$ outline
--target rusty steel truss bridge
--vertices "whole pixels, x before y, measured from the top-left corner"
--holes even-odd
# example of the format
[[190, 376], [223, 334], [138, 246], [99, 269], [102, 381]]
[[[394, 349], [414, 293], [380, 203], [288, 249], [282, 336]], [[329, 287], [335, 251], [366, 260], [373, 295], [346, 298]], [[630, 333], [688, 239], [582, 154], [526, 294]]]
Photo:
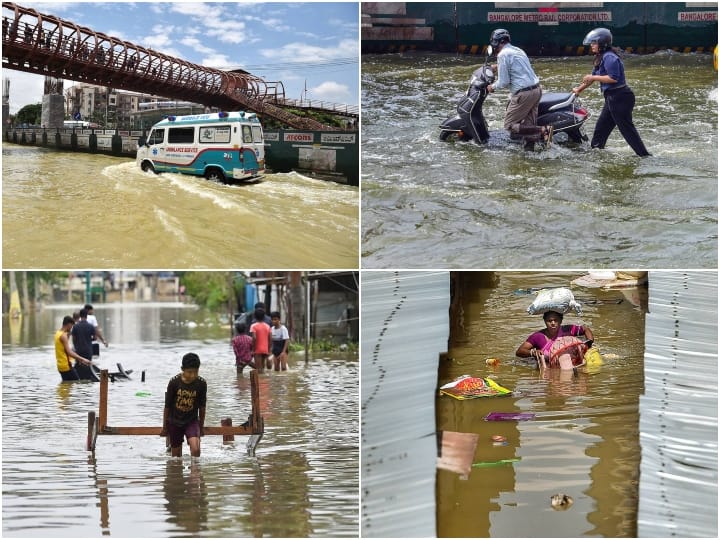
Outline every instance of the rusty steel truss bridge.
[[[273, 118], [296, 129], [325, 130], [338, 130], [313, 119], [299, 116], [283, 108], [295, 104], [286, 100], [282, 82], [270, 82], [244, 71], [225, 71], [194, 64], [78, 25], [68, 21], [8, 2], [3, 2], [2, 66], [6, 69], [23, 71], [40, 75], [189, 101], [226, 110], [245, 109]], [[344, 111], [333, 108], [329, 112], [357, 116], [357, 109]]]

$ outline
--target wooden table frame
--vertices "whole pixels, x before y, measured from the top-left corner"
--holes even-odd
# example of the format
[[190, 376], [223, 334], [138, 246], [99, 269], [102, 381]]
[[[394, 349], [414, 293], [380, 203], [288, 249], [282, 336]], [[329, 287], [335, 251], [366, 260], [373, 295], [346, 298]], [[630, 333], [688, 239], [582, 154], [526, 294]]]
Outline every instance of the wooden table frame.
[[[159, 437], [163, 427], [145, 426], [109, 426], [107, 410], [109, 374], [107, 369], [102, 369], [100, 375], [100, 387], [99, 412], [96, 416], [95, 411], [88, 411], [88, 432], [86, 450], [95, 452], [97, 436], [102, 435], [142, 435]], [[264, 433], [264, 422], [260, 409], [258, 374], [253, 369], [250, 373], [252, 410], [247, 426], [233, 426], [231, 418], [224, 418], [221, 422], [221, 426], [204, 426], [204, 435], [223, 435], [223, 442], [233, 441], [235, 435], [249, 435], [250, 437], [247, 443], [247, 453], [252, 456]]]

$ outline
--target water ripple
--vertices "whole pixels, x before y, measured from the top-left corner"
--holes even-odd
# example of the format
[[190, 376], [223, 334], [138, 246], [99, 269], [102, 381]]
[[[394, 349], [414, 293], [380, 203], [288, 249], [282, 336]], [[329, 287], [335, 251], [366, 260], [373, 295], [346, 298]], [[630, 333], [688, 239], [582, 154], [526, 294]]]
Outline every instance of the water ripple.
[[[627, 58], [626, 67], [638, 100], [633, 119], [654, 157], [640, 161], [616, 132], [603, 151], [554, 145], [547, 151], [527, 152], [498, 138], [482, 148], [470, 143], [439, 144], [437, 127], [453, 110], [478, 59], [443, 55], [369, 56], [363, 57], [362, 207], [362, 254], [364, 267], [500, 267], [505, 268], [536, 267], [538, 255], [545, 265], [563, 267], [685, 267], [688, 260], [698, 267], [717, 267], [717, 199], [717, 108], [706, 106], [717, 94], [712, 71], [689, 55]], [[585, 59], [538, 59], [533, 62], [547, 90], [569, 89], [589, 67]], [[501, 113], [508, 96], [499, 94], [488, 97], [485, 107], [490, 130], [502, 131]], [[589, 135], [603, 103], [596, 87], [581, 96], [590, 113]], [[671, 63], [671, 71], [656, 69], [663, 61]], [[678, 72], [673, 84], [666, 83], [673, 70]]]

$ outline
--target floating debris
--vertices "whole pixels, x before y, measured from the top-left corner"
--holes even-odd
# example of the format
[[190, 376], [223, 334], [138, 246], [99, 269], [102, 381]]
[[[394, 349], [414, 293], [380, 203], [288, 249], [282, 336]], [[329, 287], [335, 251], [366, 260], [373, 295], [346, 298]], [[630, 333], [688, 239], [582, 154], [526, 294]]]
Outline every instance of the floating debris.
[[535, 413], [509, 412], [511, 413], [497, 412], [490, 412], [485, 418], [486, 421], [520, 421], [531, 420], [535, 417]]
[[558, 510], [566, 510], [573, 504], [574, 500], [569, 496], [563, 493], [559, 493], [551, 496], [551, 505], [553, 509]]

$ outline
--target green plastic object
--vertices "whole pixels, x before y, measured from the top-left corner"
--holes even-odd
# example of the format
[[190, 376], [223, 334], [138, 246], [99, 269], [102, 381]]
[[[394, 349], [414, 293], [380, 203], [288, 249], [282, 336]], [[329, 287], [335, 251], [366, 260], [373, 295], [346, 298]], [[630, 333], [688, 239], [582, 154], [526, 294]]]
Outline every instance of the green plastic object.
[[477, 468], [492, 467], [520, 461], [521, 458], [515, 457], [517, 458], [511, 458], [494, 461], [487, 461], [475, 463], [471, 464], [473, 468]]
[[134, 394], [138, 397], [143, 397], [150, 396], [151, 394], [151, 392], [147, 391], [139, 391]]

